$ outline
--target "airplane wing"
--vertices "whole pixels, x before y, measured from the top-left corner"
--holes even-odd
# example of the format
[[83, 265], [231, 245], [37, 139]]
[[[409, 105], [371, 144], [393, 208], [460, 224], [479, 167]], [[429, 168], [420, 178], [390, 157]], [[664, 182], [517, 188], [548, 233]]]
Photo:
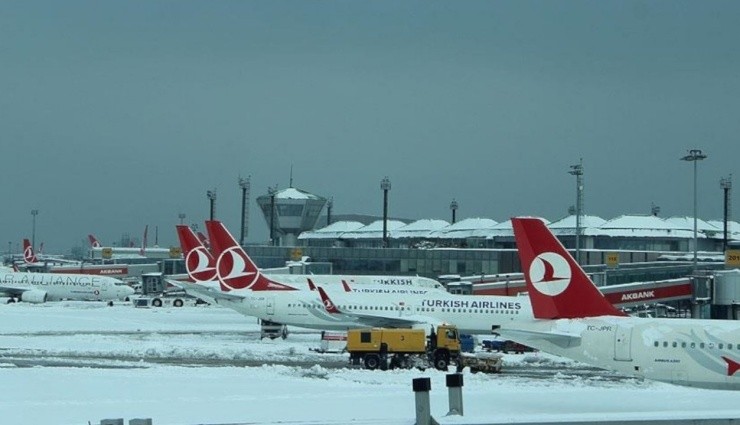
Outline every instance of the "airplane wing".
[[579, 335], [553, 330], [538, 330], [516, 329], [508, 327], [498, 329], [497, 333], [506, 338], [519, 342], [525, 343], [538, 340], [543, 341], [547, 341], [562, 348], [578, 346], [581, 342], [581, 336]]
[[0, 286], [0, 292], [1, 296], [8, 297], [20, 297], [22, 293], [28, 290], [32, 290], [33, 289], [28, 287], [20, 288], [9, 286]]
[[181, 288], [189, 295], [196, 297], [213, 304], [218, 304], [218, 300], [226, 300], [239, 302], [243, 302], [246, 298], [245, 296], [231, 294], [217, 290], [198, 284], [168, 279], [167, 282]]

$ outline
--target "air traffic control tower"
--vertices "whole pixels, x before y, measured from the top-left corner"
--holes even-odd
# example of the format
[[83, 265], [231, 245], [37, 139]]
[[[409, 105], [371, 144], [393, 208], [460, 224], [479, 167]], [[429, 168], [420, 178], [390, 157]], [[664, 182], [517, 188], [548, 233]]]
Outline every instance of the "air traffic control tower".
[[268, 229], [272, 229], [270, 233], [273, 240], [273, 244], [283, 246], [297, 246], [297, 237], [302, 232], [313, 229], [327, 200], [324, 198], [296, 188], [291, 187], [286, 189], [271, 191], [267, 195], [259, 196], [257, 202], [264, 215]]

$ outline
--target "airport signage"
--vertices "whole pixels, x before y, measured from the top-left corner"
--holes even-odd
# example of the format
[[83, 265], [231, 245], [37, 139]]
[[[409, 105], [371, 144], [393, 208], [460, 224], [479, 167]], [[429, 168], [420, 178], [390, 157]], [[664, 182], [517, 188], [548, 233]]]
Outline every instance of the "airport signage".
[[736, 249], [730, 249], [725, 252], [725, 266], [734, 268], [736, 267], [740, 267], [740, 250]]

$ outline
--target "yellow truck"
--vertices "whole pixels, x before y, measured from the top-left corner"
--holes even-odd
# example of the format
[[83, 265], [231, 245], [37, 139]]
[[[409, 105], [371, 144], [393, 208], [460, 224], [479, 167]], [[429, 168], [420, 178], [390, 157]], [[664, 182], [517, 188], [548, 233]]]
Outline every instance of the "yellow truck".
[[432, 328], [428, 336], [423, 329], [389, 329], [385, 328], [357, 329], [349, 330], [347, 334], [347, 350], [350, 355], [350, 364], [355, 365], [362, 365], [367, 369], [407, 368], [416, 367], [424, 368], [431, 365], [440, 370], [446, 370], [450, 362], [456, 362], [459, 355], [461, 346], [457, 328], [450, 325], [439, 325], [436, 330]]

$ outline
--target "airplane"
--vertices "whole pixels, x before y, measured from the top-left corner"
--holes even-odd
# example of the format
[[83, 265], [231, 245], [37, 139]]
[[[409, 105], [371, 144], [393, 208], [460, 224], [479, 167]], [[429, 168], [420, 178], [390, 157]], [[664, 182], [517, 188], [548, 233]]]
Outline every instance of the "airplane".
[[[304, 290], [276, 278], [262, 274], [220, 221], [210, 221], [206, 223], [216, 259], [215, 267], [209, 267], [204, 250], [189, 250], [187, 244], [182, 245], [190, 275], [197, 283], [174, 281], [170, 282], [181, 287], [188, 293], [209, 302], [225, 306], [245, 315], [258, 317], [262, 320], [307, 328], [326, 330], [344, 330], [361, 327], [422, 327], [426, 329], [440, 323], [454, 323], [462, 333], [491, 333], [505, 322], [533, 316], [527, 297], [457, 295], [426, 287], [380, 287], [376, 285], [362, 285], [361, 290], [346, 292], [347, 283], [337, 288], [341, 295], [334, 294], [337, 309], [327, 309], [327, 292], [323, 286], [317, 286], [318, 291]], [[189, 231], [187, 226], [177, 227], [181, 240]], [[213, 283], [211, 275], [218, 279], [219, 287]], [[203, 286], [200, 282], [211, 282]]]
[[128, 247], [104, 247], [94, 235], [90, 234], [88, 236], [91, 246], [90, 250], [92, 258], [98, 259], [103, 258], [103, 252], [110, 252], [110, 259], [130, 259], [153, 258], [170, 258], [171, 252], [169, 248], [151, 247], [147, 247], [148, 224], [145, 228], [141, 247], [137, 248], [132, 246]]
[[[221, 260], [220, 268], [227, 272], [226, 268], [238, 264], [232, 273], [246, 273], [260, 276], [258, 285], [248, 288], [253, 290], [274, 289], [279, 288], [283, 290], [306, 289], [310, 279], [325, 286], [340, 286], [344, 280], [364, 290], [370, 290], [371, 286], [378, 290], [392, 288], [398, 290], [423, 288], [444, 291], [444, 287], [438, 282], [432, 279], [416, 276], [341, 275], [264, 274], [260, 270], [221, 222], [215, 220], [206, 222], [211, 248], [211, 252], [203, 245], [199, 237], [187, 225], [176, 225], [177, 231], [190, 280], [197, 282], [212, 281], [218, 283], [217, 276], [216, 256]], [[237, 279], [237, 283], [227, 284], [221, 288], [225, 291], [241, 288]], [[268, 283], [265, 279], [273, 282]]]
[[516, 242], [535, 319], [507, 323], [498, 331], [501, 335], [540, 350], [602, 368], [642, 378], [686, 386], [715, 389], [740, 390], [740, 321], [725, 320], [628, 317], [610, 304], [574, 259], [539, 218], [512, 218]]
[[48, 263], [71, 264], [79, 264], [79, 261], [65, 259], [60, 255], [45, 255], [40, 252], [43, 248], [43, 242], [40, 246], [40, 250], [38, 254], [35, 253], [32, 245], [28, 239], [24, 237], [23, 242], [23, 260], [26, 265], [37, 265], [40, 263]]
[[47, 301], [70, 300], [93, 300], [97, 301], [124, 300], [134, 294], [134, 290], [126, 285], [122, 281], [110, 277], [89, 275], [15, 272], [0, 272], [0, 296], [9, 297], [8, 304], [17, 300], [32, 303], [43, 303]]

